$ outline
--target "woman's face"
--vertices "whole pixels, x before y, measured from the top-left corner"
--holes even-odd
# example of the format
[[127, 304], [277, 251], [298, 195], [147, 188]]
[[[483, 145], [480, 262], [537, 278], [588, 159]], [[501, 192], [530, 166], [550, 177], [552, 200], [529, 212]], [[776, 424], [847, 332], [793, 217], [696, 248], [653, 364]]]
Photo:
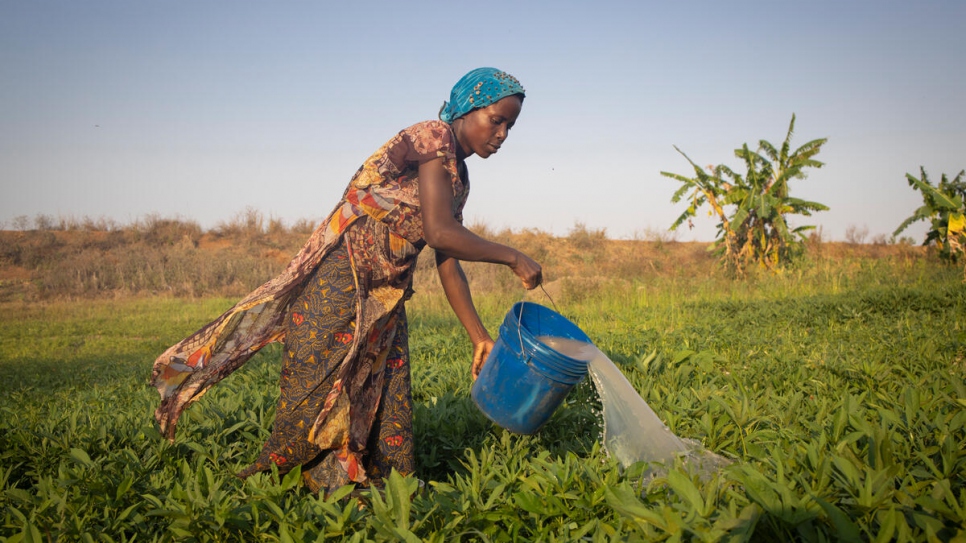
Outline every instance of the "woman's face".
[[497, 152], [507, 137], [509, 131], [514, 125], [522, 107], [522, 99], [517, 95], [512, 95], [504, 98], [484, 108], [476, 109], [453, 122], [454, 132], [466, 157], [476, 154], [485, 159]]

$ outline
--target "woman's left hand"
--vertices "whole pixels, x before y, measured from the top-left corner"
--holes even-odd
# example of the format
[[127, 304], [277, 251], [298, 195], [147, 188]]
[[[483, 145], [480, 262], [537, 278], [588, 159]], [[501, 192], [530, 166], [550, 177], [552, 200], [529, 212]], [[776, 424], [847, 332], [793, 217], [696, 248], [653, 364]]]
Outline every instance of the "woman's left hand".
[[487, 358], [495, 343], [492, 339], [488, 338], [475, 344], [471, 371], [473, 380], [476, 380], [485, 363]]

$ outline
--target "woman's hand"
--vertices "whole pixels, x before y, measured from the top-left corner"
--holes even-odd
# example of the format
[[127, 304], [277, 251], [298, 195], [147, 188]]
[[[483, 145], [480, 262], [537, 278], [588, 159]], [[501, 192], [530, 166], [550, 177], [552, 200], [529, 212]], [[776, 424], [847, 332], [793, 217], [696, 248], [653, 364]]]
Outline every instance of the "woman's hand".
[[438, 158], [419, 165], [419, 196], [423, 226], [423, 238], [436, 252], [458, 260], [495, 263], [508, 266], [521, 280], [527, 289], [537, 288], [543, 280], [540, 266], [532, 259], [514, 248], [484, 239], [464, 227], [454, 216], [454, 199], [452, 181], [442, 164], [442, 159]]
[[535, 261], [521, 252], [518, 252], [517, 258], [510, 266], [511, 270], [520, 278], [525, 288], [529, 290], [534, 289], [542, 283], [542, 267]]
[[486, 339], [479, 342], [474, 345], [474, 350], [471, 371], [473, 380], [476, 380], [486, 361], [495, 343], [491, 338], [487, 337]]

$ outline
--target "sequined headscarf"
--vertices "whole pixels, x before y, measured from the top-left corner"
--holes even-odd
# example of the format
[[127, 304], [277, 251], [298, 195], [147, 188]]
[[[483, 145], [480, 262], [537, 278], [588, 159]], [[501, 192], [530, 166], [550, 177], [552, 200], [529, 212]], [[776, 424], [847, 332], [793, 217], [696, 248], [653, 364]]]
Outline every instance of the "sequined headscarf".
[[462, 77], [452, 89], [449, 102], [444, 102], [438, 117], [443, 121], [449, 123], [477, 108], [486, 107], [508, 96], [516, 94], [525, 95], [525, 90], [517, 79], [503, 71], [490, 67], [483, 67], [471, 71]]

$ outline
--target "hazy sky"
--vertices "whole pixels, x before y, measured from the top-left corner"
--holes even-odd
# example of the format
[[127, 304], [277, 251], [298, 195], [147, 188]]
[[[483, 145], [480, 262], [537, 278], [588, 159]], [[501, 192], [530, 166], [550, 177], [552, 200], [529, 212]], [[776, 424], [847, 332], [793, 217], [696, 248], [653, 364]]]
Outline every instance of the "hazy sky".
[[[924, 166], [932, 179], [966, 169], [966, 1], [661, 2], [629, 1], [465, 2], [30, 1], [0, 0], [0, 225], [10, 226], [16, 216], [105, 217], [125, 224], [149, 214], [198, 220], [206, 229], [251, 207], [289, 223], [301, 218], [320, 219], [332, 209], [360, 162], [400, 129], [435, 116], [454, 82], [471, 68], [494, 65], [519, 77], [528, 94], [520, 119], [500, 153], [487, 160], [468, 159], [472, 190], [465, 217], [494, 227], [533, 228], [564, 235], [578, 222], [616, 238], [666, 229], [685, 207], [669, 201], [678, 184], [659, 172], [689, 173], [688, 163], [672, 147], [677, 145], [699, 164], [724, 163], [740, 170], [733, 149], [763, 139], [780, 144], [793, 112], [797, 117], [794, 147], [821, 136], [830, 139], [817, 158], [827, 165], [791, 185], [792, 195], [825, 203], [831, 210], [797, 223], [821, 225], [827, 238], [842, 239], [849, 225], [869, 229], [870, 236], [890, 233], [922, 202], [904, 179]], [[699, 216], [694, 230], [680, 234], [679, 239], [713, 239], [713, 220]]]

